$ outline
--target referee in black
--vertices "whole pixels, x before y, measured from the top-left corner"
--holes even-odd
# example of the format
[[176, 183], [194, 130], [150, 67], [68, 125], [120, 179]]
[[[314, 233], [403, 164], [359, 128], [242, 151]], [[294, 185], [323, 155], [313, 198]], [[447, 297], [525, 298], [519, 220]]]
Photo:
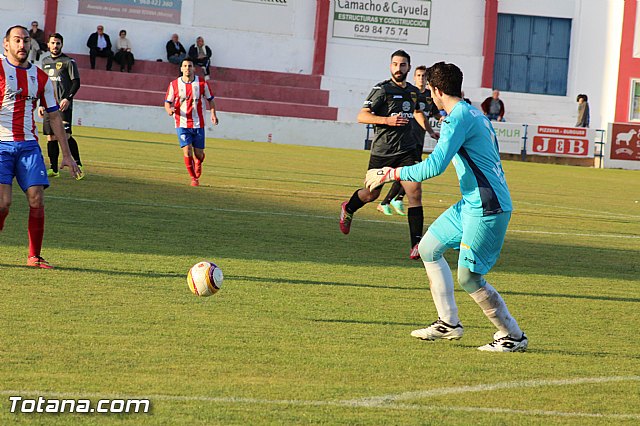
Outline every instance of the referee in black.
[[[374, 124], [374, 135], [368, 169], [376, 169], [384, 167], [398, 167], [412, 165], [422, 161], [416, 150], [417, 139], [410, 123], [415, 120], [422, 128], [426, 128], [426, 119], [422, 110], [427, 103], [426, 97], [414, 86], [406, 82], [406, 78], [411, 68], [409, 54], [403, 50], [397, 50], [391, 56], [391, 78], [376, 85], [367, 98], [358, 116], [358, 123]], [[418, 244], [423, 234], [424, 219], [423, 215], [421, 182], [402, 181], [409, 203], [407, 214], [409, 226], [411, 245], [410, 259], [419, 259]], [[353, 214], [364, 205], [377, 199], [380, 194], [381, 187], [371, 190], [361, 188], [355, 191], [349, 200], [342, 203], [340, 218], [340, 230], [345, 234], [349, 234]]]
[[[79, 180], [84, 178], [84, 172], [81, 161], [77, 142], [72, 135], [72, 116], [73, 98], [80, 87], [80, 79], [76, 61], [62, 52], [63, 38], [59, 33], [54, 33], [49, 36], [48, 45], [51, 55], [42, 59], [42, 68], [49, 77], [53, 84], [69, 145], [72, 156], [82, 172], [75, 178]], [[47, 151], [50, 163], [49, 177], [59, 177], [58, 165], [59, 151], [59, 146], [51, 128], [48, 115], [42, 106], [38, 111], [43, 120], [43, 133], [48, 136]]]

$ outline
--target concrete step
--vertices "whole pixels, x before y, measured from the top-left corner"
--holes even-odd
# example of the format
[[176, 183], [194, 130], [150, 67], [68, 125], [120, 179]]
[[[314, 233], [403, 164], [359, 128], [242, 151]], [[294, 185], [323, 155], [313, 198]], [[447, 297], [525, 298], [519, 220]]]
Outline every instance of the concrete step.
[[[337, 120], [337, 109], [327, 106], [296, 103], [222, 97], [216, 97], [216, 106], [219, 111], [275, 116], [305, 118], [325, 120]], [[165, 91], [160, 91], [116, 88], [112, 87], [87, 85], [83, 84], [75, 98], [79, 100], [120, 104], [158, 106], [164, 106]]]
[[[261, 84], [319, 89], [322, 77], [318, 75], [298, 74], [267, 71], [227, 68], [211, 66], [211, 78], [218, 81], [249, 82], [255, 84]], [[166, 62], [161, 62], [136, 60], [132, 70], [137, 73], [148, 75], [163, 75], [175, 78], [179, 75], [179, 66]], [[81, 54], [69, 53], [68, 55], [75, 59], [79, 68], [86, 69], [90, 69], [89, 55], [85, 54]], [[98, 57], [96, 61], [96, 69], [104, 70], [106, 67], [106, 59]], [[112, 72], [119, 72], [119, 66], [114, 60]]]
[[[210, 83], [216, 97], [236, 98], [317, 105], [328, 106], [329, 92], [325, 90], [306, 88], [259, 84], [252, 82], [219, 81], [211, 79]], [[80, 72], [82, 85], [112, 87], [117, 88], [156, 91], [166, 91], [169, 82], [176, 77], [163, 75], [148, 75], [137, 73], [130, 73], [114, 71], [83, 69]]]

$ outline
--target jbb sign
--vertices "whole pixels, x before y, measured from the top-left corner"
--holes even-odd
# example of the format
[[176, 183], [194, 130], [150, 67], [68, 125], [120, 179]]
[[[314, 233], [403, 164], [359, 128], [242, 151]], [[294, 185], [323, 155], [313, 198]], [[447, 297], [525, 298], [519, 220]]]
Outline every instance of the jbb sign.
[[561, 156], [588, 158], [594, 158], [594, 136], [594, 132], [584, 128], [571, 128], [548, 126], [532, 126], [535, 132], [532, 135], [532, 141], [531, 148], [527, 150], [529, 154], [538, 155]]

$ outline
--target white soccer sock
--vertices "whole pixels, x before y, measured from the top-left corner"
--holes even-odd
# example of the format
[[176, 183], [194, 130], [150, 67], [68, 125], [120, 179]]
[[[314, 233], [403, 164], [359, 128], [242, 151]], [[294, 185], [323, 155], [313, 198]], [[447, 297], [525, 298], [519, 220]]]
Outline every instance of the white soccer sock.
[[470, 294], [473, 299], [482, 309], [484, 313], [489, 319], [498, 329], [502, 334], [511, 336], [518, 339], [523, 335], [522, 331], [515, 320], [510, 313], [503, 299], [500, 295], [490, 284], [485, 282], [485, 286]]
[[458, 310], [454, 296], [454, 285], [452, 273], [446, 260], [442, 257], [435, 262], [423, 262], [430, 282], [430, 289], [439, 317], [443, 321], [453, 326], [459, 324], [460, 320], [458, 314]]

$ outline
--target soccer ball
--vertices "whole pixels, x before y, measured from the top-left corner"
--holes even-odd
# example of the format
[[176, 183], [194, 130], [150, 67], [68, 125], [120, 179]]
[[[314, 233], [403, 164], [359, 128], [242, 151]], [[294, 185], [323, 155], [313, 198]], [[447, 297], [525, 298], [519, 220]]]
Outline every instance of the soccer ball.
[[214, 263], [206, 261], [203, 261], [196, 264], [189, 270], [187, 278], [187, 283], [190, 290], [197, 296], [207, 297], [216, 293], [220, 288], [224, 278], [221, 269]]

